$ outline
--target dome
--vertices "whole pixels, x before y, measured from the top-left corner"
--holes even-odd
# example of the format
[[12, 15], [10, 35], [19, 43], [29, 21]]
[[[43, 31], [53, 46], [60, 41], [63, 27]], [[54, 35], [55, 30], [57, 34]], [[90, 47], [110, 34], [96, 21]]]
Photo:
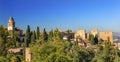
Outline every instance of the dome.
[[9, 22], [14, 22], [14, 21], [13, 17], [10, 17]]

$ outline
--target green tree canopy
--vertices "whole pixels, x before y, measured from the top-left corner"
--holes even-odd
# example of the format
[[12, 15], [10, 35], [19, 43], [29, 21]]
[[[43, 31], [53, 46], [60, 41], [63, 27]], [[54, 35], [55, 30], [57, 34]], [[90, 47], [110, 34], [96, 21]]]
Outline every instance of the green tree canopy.
[[36, 32], [36, 38], [39, 39], [40, 35], [40, 31], [38, 26]]
[[28, 24], [25, 35], [25, 46], [28, 47], [31, 40], [30, 27]]
[[44, 41], [47, 41], [48, 39], [48, 35], [45, 28], [44, 27], [43, 33], [43, 37]]

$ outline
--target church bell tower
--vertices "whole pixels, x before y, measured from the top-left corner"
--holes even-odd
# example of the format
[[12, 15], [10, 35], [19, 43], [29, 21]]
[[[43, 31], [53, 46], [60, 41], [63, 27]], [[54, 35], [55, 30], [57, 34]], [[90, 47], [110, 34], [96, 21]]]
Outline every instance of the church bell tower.
[[9, 21], [8, 22], [8, 31], [14, 31], [15, 29], [15, 23], [13, 17], [10, 17]]

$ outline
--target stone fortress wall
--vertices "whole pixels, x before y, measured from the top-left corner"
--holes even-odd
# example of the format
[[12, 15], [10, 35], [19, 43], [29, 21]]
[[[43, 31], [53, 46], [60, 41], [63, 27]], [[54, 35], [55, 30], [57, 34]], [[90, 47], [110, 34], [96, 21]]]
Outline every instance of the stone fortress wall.
[[[91, 30], [91, 33], [87, 33], [87, 35], [86, 35], [86, 31], [85, 30], [77, 30], [74, 35], [74, 38], [77, 39], [79, 36], [82, 40], [88, 39], [89, 36], [89, 34], [92, 34], [95, 37], [97, 34], [100, 40], [101, 39], [105, 41], [105, 40], [108, 40], [109, 39], [110, 42], [113, 43], [113, 35], [111, 31], [102, 31], [102, 32], [98, 32], [98, 30], [96, 29]], [[86, 37], [86, 36], [88, 36]]]

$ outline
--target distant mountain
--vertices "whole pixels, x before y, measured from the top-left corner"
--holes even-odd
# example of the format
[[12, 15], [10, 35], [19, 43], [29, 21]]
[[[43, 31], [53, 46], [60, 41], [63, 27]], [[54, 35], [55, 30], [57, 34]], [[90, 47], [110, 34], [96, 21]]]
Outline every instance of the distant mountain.
[[120, 32], [113, 32], [113, 38], [116, 39], [120, 39]]

